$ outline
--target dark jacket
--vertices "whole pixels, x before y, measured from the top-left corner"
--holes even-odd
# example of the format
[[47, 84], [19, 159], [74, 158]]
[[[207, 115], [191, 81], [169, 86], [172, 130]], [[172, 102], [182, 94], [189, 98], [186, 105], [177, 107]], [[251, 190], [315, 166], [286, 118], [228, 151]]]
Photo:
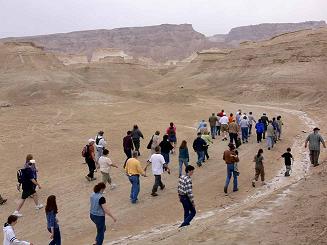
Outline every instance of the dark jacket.
[[193, 149], [196, 151], [204, 151], [206, 147], [207, 143], [206, 145], [205, 139], [204, 141], [201, 137], [198, 137], [194, 140], [193, 145]]
[[123, 144], [124, 150], [131, 150], [131, 149], [133, 150], [134, 148], [132, 140], [132, 137], [128, 135], [124, 137], [123, 140]]
[[168, 153], [174, 148], [168, 140], [165, 140], [161, 141], [159, 145], [161, 150], [161, 153]]
[[144, 138], [143, 134], [142, 133], [139, 129], [134, 129], [133, 128], [132, 133], [131, 135], [133, 140], [139, 140], [140, 138]]

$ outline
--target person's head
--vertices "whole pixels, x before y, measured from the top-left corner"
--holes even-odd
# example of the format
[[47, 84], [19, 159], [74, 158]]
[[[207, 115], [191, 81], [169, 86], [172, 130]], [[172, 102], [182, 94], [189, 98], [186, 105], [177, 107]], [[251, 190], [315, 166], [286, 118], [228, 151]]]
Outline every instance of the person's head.
[[314, 133], [317, 133], [321, 130], [317, 127], [316, 127], [313, 129]]
[[263, 153], [263, 149], [259, 149], [257, 155], [257, 157], [261, 156]]
[[230, 117], [233, 117], [233, 113], [230, 113]]
[[185, 140], [184, 139], [181, 143], [180, 148], [183, 149], [187, 148], [187, 141]]
[[56, 196], [54, 195], [50, 195], [47, 199], [45, 210], [46, 213], [48, 213], [52, 211], [56, 214], [57, 212], [58, 214], [58, 210], [56, 202]]
[[212, 116], [215, 116], [215, 113], [212, 113]]
[[197, 135], [197, 137], [201, 137], [202, 133], [201, 135], [201, 132], [198, 132]]
[[155, 152], [158, 153], [160, 153], [160, 147], [158, 146], [155, 147]]
[[93, 189], [95, 193], [103, 193], [103, 191], [104, 191], [106, 187], [105, 183], [101, 182], [98, 183], [98, 184], [94, 186], [94, 189]]
[[266, 116], [266, 113], [263, 113], [263, 116]]
[[234, 118], [232, 121], [234, 124], [236, 122]]
[[172, 122], [170, 122], [170, 127], [173, 127], [174, 125], [174, 123]]
[[252, 115], [252, 112], [249, 112], [249, 115]]
[[130, 136], [132, 132], [129, 130], [128, 132], [127, 130], [127, 135]]
[[103, 136], [104, 135], [104, 131], [100, 130], [98, 133], [99, 136]]
[[155, 135], [160, 135], [160, 131], [157, 130], [155, 133]]
[[9, 225], [13, 226], [17, 223], [18, 217], [14, 215], [10, 215], [7, 219], [7, 222], [5, 222]]
[[280, 120], [281, 118], [281, 116], [277, 116], [277, 120]]
[[167, 141], [168, 139], [168, 135], [166, 133], [163, 137], [163, 141]]
[[272, 124], [272, 120], [267, 121], [270, 123], [268, 124]]
[[135, 124], [133, 127], [134, 130], [138, 129], [138, 125]]
[[243, 116], [243, 119], [247, 119], [247, 117], [245, 116]]
[[89, 145], [93, 145], [95, 142], [95, 140], [93, 139], [89, 139], [88, 142]]
[[235, 149], [235, 145], [233, 143], [229, 143], [228, 146], [230, 150], [234, 150]]
[[275, 121], [276, 119], [277, 118], [273, 117], [272, 120]]
[[242, 115], [242, 113], [240, 112], [237, 114]]
[[226, 116], [226, 113], [224, 111], [223, 116]]
[[137, 151], [133, 151], [132, 153], [132, 157], [135, 158], [139, 157], [138, 156], [138, 152]]
[[207, 123], [205, 123], [204, 122], [203, 127], [207, 127]]
[[33, 159], [33, 155], [32, 154], [28, 154], [26, 157], [26, 162], [31, 162], [29, 161]]
[[258, 123], [262, 123], [262, 120], [260, 119], [259, 118]]
[[221, 112], [224, 113], [224, 109], [222, 109]]
[[108, 149], [104, 149], [103, 151], [103, 155], [107, 156], [109, 154], [109, 150]]
[[187, 165], [189, 166], [186, 166], [185, 171], [187, 175], [192, 176], [195, 168], [191, 165]]
[[291, 147], [287, 148], [287, 152], [291, 152], [291, 148], [289, 148]]

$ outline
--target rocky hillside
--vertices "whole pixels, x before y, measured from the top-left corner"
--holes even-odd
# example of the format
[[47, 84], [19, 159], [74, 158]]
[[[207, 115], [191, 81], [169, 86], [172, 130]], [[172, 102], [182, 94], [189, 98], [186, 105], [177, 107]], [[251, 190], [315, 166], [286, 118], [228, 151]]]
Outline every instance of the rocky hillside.
[[326, 21], [306, 21], [308, 22], [294, 23], [267, 23], [256, 25], [244, 26], [238, 27], [231, 29], [229, 33], [225, 35], [219, 34], [209, 38], [209, 40], [217, 42], [226, 43], [230, 45], [237, 45], [241, 42], [246, 41], [256, 41], [265, 40], [277, 35], [284, 33], [290, 32], [307, 29], [315, 29], [321, 27], [326, 27]]
[[213, 43], [209, 42], [203, 34], [196, 32], [190, 24], [174, 25], [165, 24], [163, 25], [143, 27], [121, 28], [109, 30], [97, 30], [83, 31], [60, 34], [45, 35], [39, 36], [3, 39], [6, 41], [10, 40], [29, 41], [33, 42], [37, 45], [43, 46], [48, 51], [75, 54], [86, 54], [90, 58], [95, 50], [103, 48], [115, 48], [120, 49], [127, 53], [128, 55], [151, 58], [156, 61], [180, 60], [189, 56], [194, 52], [213, 46]]

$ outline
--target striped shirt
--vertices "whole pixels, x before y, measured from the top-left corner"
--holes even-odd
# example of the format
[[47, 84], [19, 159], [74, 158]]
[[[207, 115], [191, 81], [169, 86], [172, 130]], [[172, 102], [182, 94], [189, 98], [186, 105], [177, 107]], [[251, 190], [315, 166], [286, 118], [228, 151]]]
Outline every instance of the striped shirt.
[[324, 141], [320, 134], [316, 133], [312, 133], [307, 137], [306, 142], [309, 142], [309, 150], [320, 151], [320, 143], [324, 143]]
[[192, 190], [192, 180], [190, 176], [186, 175], [182, 175], [179, 179], [178, 190], [178, 194], [181, 195], [187, 195], [192, 204], [193, 202], [194, 204], [194, 198]]

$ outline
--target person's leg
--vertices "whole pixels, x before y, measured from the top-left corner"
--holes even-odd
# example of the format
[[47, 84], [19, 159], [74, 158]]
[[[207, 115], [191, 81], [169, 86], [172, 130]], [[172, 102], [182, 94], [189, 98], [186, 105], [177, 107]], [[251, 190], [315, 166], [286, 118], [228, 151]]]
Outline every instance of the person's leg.
[[234, 193], [236, 191], [238, 191], [238, 176], [239, 175], [235, 174], [235, 171], [231, 172], [233, 173], [233, 189]]
[[160, 180], [158, 182], [161, 189], [162, 190], [165, 186], [162, 181], [161, 175], [159, 175], [158, 179]]
[[161, 182], [162, 181], [158, 178], [162, 176], [158, 175], [154, 175], [155, 179], [155, 180], [152, 190], [152, 194], [156, 193]]
[[249, 132], [249, 128], [245, 128], [245, 138], [246, 142], [248, 142]]
[[317, 150], [313, 151], [313, 161], [314, 165], [318, 165], [319, 163], [318, 164], [319, 159], [320, 151], [315, 151]]
[[230, 143], [234, 142], [233, 141], [233, 137], [232, 133], [229, 133]]
[[270, 137], [267, 137], [266, 141], [267, 143], [268, 150], [270, 150], [271, 146]]
[[182, 204], [184, 212], [184, 219], [183, 223], [179, 226], [182, 227], [184, 223], [190, 212], [188, 204], [186, 200], [188, 198], [185, 196], [179, 196], [180, 200], [180, 201]]
[[190, 225], [190, 223], [196, 214], [196, 211], [194, 207], [188, 197], [186, 199], [186, 203], [188, 210], [188, 214], [186, 218], [184, 220], [183, 224], [180, 226], [185, 226]]
[[182, 173], [183, 159], [181, 158], [179, 158], [179, 176], [183, 175], [182, 174]]
[[103, 245], [104, 235], [106, 229], [105, 222], [105, 216], [95, 216], [96, 223], [97, 233], [96, 239], [97, 245]]
[[265, 174], [264, 167], [263, 165], [260, 171], [261, 177], [261, 181], [264, 182], [265, 180]]
[[245, 128], [241, 128], [242, 138], [242, 142], [245, 143]]
[[235, 146], [237, 141], [238, 136], [237, 132], [236, 134], [235, 132], [233, 135], [234, 139], [234, 140]]
[[232, 176], [232, 172], [233, 170], [231, 165], [233, 164], [226, 164], [227, 168], [227, 173], [224, 189], [227, 194], [227, 189], [230, 182], [231, 176]]
[[54, 231], [54, 236], [53, 240], [55, 245], [61, 245], [61, 237], [60, 230], [59, 228], [55, 228]]
[[21, 199], [19, 202], [18, 206], [16, 210], [18, 212], [19, 212], [23, 205], [26, 199]]
[[134, 191], [133, 187], [133, 183], [132, 176], [128, 176], [128, 178], [131, 184], [130, 199], [132, 202], [133, 198], [133, 189]]
[[88, 159], [87, 162], [89, 169], [89, 174], [87, 176], [92, 179], [94, 178], [94, 170], [96, 169], [94, 160], [90, 159]]
[[252, 124], [250, 124], [249, 127], [249, 132], [248, 130], [250, 136], [252, 132]]
[[38, 200], [38, 196], [36, 192], [32, 195], [32, 197], [34, 202], [37, 207], [39, 205]]
[[205, 158], [205, 156], [208, 160], [209, 159], [208, 150], [208, 146], [206, 146], [204, 150], [204, 153], [205, 155], [204, 160]]
[[136, 177], [138, 176], [130, 176], [131, 184], [132, 182], [131, 195], [131, 201], [132, 203], [136, 203], [137, 200], [138, 190], [137, 178]]
[[266, 128], [265, 127], [263, 134], [263, 139], [267, 138], [265, 137], [267, 128], [266, 130]]
[[140, 191], [140, 183], [139, 176], [136, 176], [136, 200], [138, 200], [138, 195]]
[[196, 151], [198, 160], [197, 159], [197, 164], [198, 166], [202, 165], [200, 153], [200, 151]]
[[198, 152], [200, 153], [200, 160], [202, 164], [205, 160], [205, 152], [203, 151]]

